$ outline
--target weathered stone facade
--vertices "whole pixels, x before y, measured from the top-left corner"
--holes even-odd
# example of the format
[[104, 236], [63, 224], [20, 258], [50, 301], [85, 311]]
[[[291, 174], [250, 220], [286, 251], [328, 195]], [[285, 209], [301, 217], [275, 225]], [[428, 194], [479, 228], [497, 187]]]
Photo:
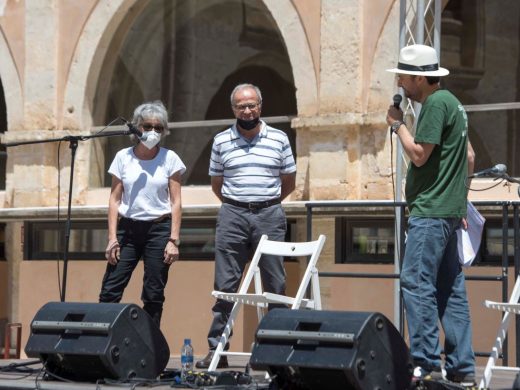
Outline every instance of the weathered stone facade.
[[[385, 121], [386, 110], [396, 92], [395, 77], [384, 70], [395, 65], [398, 51], [399, 0], [183, 0], [24, 0], [0, 0], [0, 74], [6, 106], [7, 126], [2, 136], [2, 143], [47, 140], [89, 134], [94, 126], [105, 125], [109, 113], [132, 109], [136, 99], [149, 98], [161, 78], [171, 81], [177, 95], [165, 95], [185, 116], [173, 114], [173, 121], [203, 119], [228, 76], [243, 77], [241, 70], [262, 68], [268, 76], [274, 74], [280, 82], [270, 93], [272, 101], [288, 84], [294, 91], [295, 112], [291, 112], [297, 155], [297, 186], [287, 206], [288, 214], [296, 220], [296, 238], [306, 240], [304, 200], [389, 200], [393, 198], [390, 136]], [[45, 302], [59, 299], [55, 261], [24, 261], [24, 220], [56, 220], [58, 198], [63, 220], [68, 198], [71, 154], [69, 140], [7, 148], [6, 190], [0, 193], [0, 220], [5, 222], [5, 261], [0, 263], [0, 317], [23, 323], [25, 341], [29, 324], [36, 310]], [[205, 350], [205, 335], [210, 318], [213, 263], [185, 261], [175, 265], [167, 290], [167, 306], [164, 313], [165, 333], [172, 347], [180, 344], [183, 337], [191, 335], [199, 354]], [[105, 144], [79, 140], [76, 156], [72, 198], [74, 218], [106, 220], [109, 187], [102, 187], [108, 158]], [[374, 295], [392, 297], [393, 285], [383, 285], [377, 292], [367, 283], [325, 279], [321, 283], [325, 308], [373, 309]], [[67, 300], [96, 301], [104, 269], [103, 261], [76, 261], [71, 264]], [[130, 55], [137, 57], [143, 52], [149, 62], [175, 54], [171, 48], [163, 49], [171, 38], [162, 29], [164, 42], [152, 34], [156, 25], [165, 27], [172, 19], [182, 25], [171, 34], [182, 44], [174, 48], [183, 54], [162, 68], [172, 67], [169, 79], [158, 71], [149, 72], [145, 61], [134, 61], [128, 77], [121, 76], [131, 66], [117, 58], [123, 47], [131, 47]], [[209, 186], [183, 186], [184, 218], [216, 217], [218, 203]], [[335, 265], [335, 219], [329, 216], [316, 221], [312, 234], [325, 233], [328, 241], [318, 266], [326, 271], [359, 269], [365, 266]], [[216, 128], [209, 128], [195, 135], [188, 130], [179, 131], [187, 145], [186, 157], [206, 177], [207, 165], [195, 165]], [[237, 46], [236, 55], [213, 46], [211, 19], [219, 20], [233, 11], [226, 35], [219, 40]], [[125, 294], [125, 300], [140, 302], [140, 269]], [[250, 345], [251, 335], [242, 331], [241, 322], [234, 336], [239, 348]], [[501, 199], [516, 199], [516, 194], [508, 188], [489, 196]], [[392, 316], [392, 302], [390, 298], [375, 308]], [[189, 307], [181, 303], [178, 296], [189, 290], [192, 297]], [[354, 287], [367, 289], [366, 300], [355, 299]], [[214, 106], [221, 119], [231, 116], [216, 102]], [[153, 7], [161, 7], [176, 14], [169, 19]], [[114, 93], [114, 71], [124, 80]], [[191, 32], [203, 38], [182, 40], [183, 34]], [[241, 46], [248, 39], [255, 39], [259, 47]], [[136, 22], [145, 26], [149, 16], [148, 29], [133, 31]], [[190, 25], [191, 17], [197, 14], [202, 25]], [[226, 108], [229, 90], [222, 93]], [[179, 323], [178, 318], [190, 318], [190, 322]], [[206, 84], [203, 89], [198, 83], [201, 78]], [[197, 306], [197, 315], [188, 311]], [[203, 55], [195, 51], [203, 45]], [[200, 69], [207, 69], [207, 74], [200, 75]], [[275, 41], [276, 50], [269, 47]]]
[[[382, 70], [394, 60], [398, 40], [386, 37], [395, 32], [395, 28], [385, 35], [375, 36], [372, 30], [385, 31], [385, 26], [396, 24], [397, 12], [391, 8], [392, 1], [379, 1], [389, 16], [382, 19], [387, 23], [367, 32], [363, 28], [368, 5], [358, 1], [265, 1], [265, 5], [278, 25], [289, 55], [296, 89], [297, 117], [293, 122], [296, 132], [299, 173], [298, 188], [292, 199], [383, 199], [391, 197], [391, 189], [385, 188], [388, 175], [388, 149], [385, 145], [384, 109], [395, 88], [391, 76], [380, 77]], [[94, 85], [102, 86], [96, 78], [104, 73], [100, 68], [112, 54], [107, 52], [109, 46], [112, 50], [122, 38], [115, 34], [117, 24], [127, 24], [146, 8], [146, 1], [93, 1], [71, 2], [44, 1], [23, 3], [7, 2], [1, 24], [7, 38], [3, 43], [13, 55], [2, 57], [2, 68], [14, 67], [20, 88], [10, 88], [14, 81], [4, 82], [5, 95], [20, 94], [13, 99], [7, 98], [8, 130], [3, 137], [4, 142], [59, 138], [66, 134], [78, 135], [87, 133], [93, 123], [93, 98], [100, 92], [92, 90]], [[5, 207], [51, 206], [56, 204], [57, 188], [57, 149], [55, 143], [9, 148]], [[73, 204], [86, 204], [90, 172], [79, 168], [75, 174]], [[82, 167], [101, 157], [80, 141], [77, 153], [77, 164]], [[68, 182], [70, 153], [64, 142], [60, 152], [62, 186]], [[330, 161], [325, 168], [321, 162], [324, 156]], [[33, 177], [31, 181], [14, 179], [18, 177]], [[6, 72], [2, 80], [15, 76]], [[371, 122], [367, 130], [367, 116]], [[366, 191], [370, 187], [377, 189]]]
[[[290, 200], [371, 199], [387, 199], [391, 197], [388, 139], [384, 119], [384, 109], [395, 88], [391, 77], [381, 71], [393, 63], [397, 49], [396, 28], [397, 12], [392, 0], [378, 1], [382, 15], [370, 30], [364, 27], [370, 17], [371, 2], [336, 0], [266, 0], [248, 4], [255, 7], [250, 22], [252, 26], [263, 18], [258, 12], [268, 12], [276, 24], [286, 49], [295, 89], [296, 115], [291, 124], [296, 131], [296, 146], [298, 171], [297, 188]], [[99, 0], [71, 1], [42, 0], [24, 2], [6, 1], [0, 21], [3, 34], [0, 40], [0, 73], [6, 98], [7, 126], [1, 141], [8, 143], [37, 140], [48, 141], [66, 136], [86, 135], [103, 114], [104, 106], [99, 104], [109, 94], [107, 69], [115, 65], [116, 55], [133, 23], [158, 3], [141, 0]], [[3, 210], [56, 207], [59, 200], [62, 210], [67, 206], [71, 154], [69, 141], [8, 147], [6, 188], [3, 200]], [[24, 263], [21, 241], [24, 216], [17, 222], [8, 222], [6, 230], [6, 256], [8, 260], [9, 292], [0, 303], [0, 317], [6, 316], [28, 323], [35, 307], [23, 298], [28, 284], [34, 277], [35, 263]], [[92, 179], [92, 174], [102, 178], [105, 163], [102, 147], [90, 147], [90, 142], [79, 141], [76, 154], [72, 198], [73, 206], [98, 206], [91, 216], [103, 219], [109, 190], [92, 187], [92, 183], [101, 183], [101, 179]], [[208, 187], [182, 189], [186, 205], [217, 203]], [[212, 52], [208, 58], [192, 58], [204, 62], [210, 73], [212, 61], [220, 61], [216, 69], [225, 70], [225, 63], [234, 61]], [[95, 300], [100, 276], [94, 271], [92, 293], [71, 292], [72, 296]], [[134, 42], [136, 50], [151, 50], [156, 42]], [[193, 2], [182, 5], [189, 14], [202, 11]], [[206, 1], [199, 7], [218, 8], [220, 1]], [[198, 94], [184, 81], [185, 94]], [[142, 80], [155, 76], [141, 69]], [[323, 262], [333, 264], [332, 256], [326, 255]], [[327, 249], [334, 248], [331, 231]], [[43, 300], [58, 299], [54, 292]], [[197, 107], [205, 105], [199, 96]], [[187, 56], [192, 48], [183, 46]], [[219, 88], [210, 81], [208, 88]], [[329, 295], [324, 281], [324, 296]], [[209, 23], [204, 31], [212, 33]], [[303, 229], [298, 237], [305, 239]]]

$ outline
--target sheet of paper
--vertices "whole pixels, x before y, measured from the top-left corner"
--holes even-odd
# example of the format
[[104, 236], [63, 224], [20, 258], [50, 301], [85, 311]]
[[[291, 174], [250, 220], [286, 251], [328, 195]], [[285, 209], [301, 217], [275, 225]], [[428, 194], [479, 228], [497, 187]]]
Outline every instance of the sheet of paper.
[[457, 230], [458, 244], [459, 261], [463, 267], [470, 267], [475, 258], [480, 246], [485, 219], [478, 211], [469, 200], [467, 203], [468, 207], [467, 215], [468, 229], [466, 230], [461, 228]]

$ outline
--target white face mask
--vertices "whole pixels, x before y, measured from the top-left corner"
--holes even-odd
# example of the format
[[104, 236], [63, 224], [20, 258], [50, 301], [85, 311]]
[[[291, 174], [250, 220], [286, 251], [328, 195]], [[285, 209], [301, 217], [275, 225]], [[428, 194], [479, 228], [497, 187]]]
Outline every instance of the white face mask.
[[144, 146], [150, 149], [154, 148], [160, 141], [162, 135], [158, 133], [154, 130], [150, 130], [152, 131], [147, 131], [143, 132], [143, 136], [141, 140]]

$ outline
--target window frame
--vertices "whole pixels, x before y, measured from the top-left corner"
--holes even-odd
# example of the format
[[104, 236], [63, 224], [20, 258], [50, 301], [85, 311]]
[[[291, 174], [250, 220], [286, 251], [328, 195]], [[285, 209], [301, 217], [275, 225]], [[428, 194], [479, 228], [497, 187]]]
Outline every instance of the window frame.
[[[24, 255], [24, 260], [33, 261], [62, 260], [64, 253], [64, 249], [60, 251], [49, 251], [37, 250], [40, 243], [40, 236], [38, 233], [44, 230], [58, 230], [59, 239], [58, 245], [63, 246], [65, 238], [65, 220], [56, 221], [48, 220], [43, 221], [24, 221], [24, 243], [23, 247]], [[82, 252], [69, 250], [68, 255], [68, 260], [106, 260], [103, 252], [90, 251]], [[71, 222], [71, 232], [75, 229], [90, 229], [102, 227], [104, 230], [108, 230], [106, 220], [77, 220]]]
[[355, 228], [360, 228], [373, 227], [378, 228], [383, 227], [392, 229], [393, 233], [392, 237], [395, 237], [395, 219], [391, 217], [375, 217], [371, 218], [351, 217], [340, 216], [335, 218], [335, 253], [334, 260], [335, 264], [394, 264], [394, 251], [389, 251], [385, 254], [362, 254], [354, 252], [354, 246], [353, 233]]
[[[180, 256], [179, 261], [214, 261], [215, 256], [214, 247], [216, 228], [216, 217], [212, 218], [201, 218], [183, 219], [181, 226], [180, 237], [181, 242], [180, 249]], [[24, 239], [23, 248], [24, 260], [31, 261], [40, 261], [59, 260], [63, 259], [63, 250], [57, 251], [42, 251], [41, 232], [44, 230], [49, 230], [58, 231], [59, 239], [58, 246], [63, 246], [64, 242], [65, 228], [65, 220], [56, 221], [48, 220], [37, 221], [24, 221], [23, 232]], [[209, 229], [213, 229], [213, 233], [210, 233], [204, 245], [212, 245], [213, 251], [198, 251], [191, 252], [187, 249], [192, 241], [187, 235], [191, 233], [187, 229]], [[106, 261], [104, 250], [99, 252], [90, 250], [86, 251], [74, 251], [69, 249], [68, 256], [68, 260]], [[71, 231], [75, 229], [101, 229], [107, 231], [107, 220], [97, 219], [95, 220], [75, 220], [71, 221]], [[296, 220], [291, 218], [287, 218], [287, 227], [286, 240], [289, 241], [294, 238], [296, 230]], [[293, 259], [285, 259], [289, 261]]]
[[[500, 240], [502, 240], [502, 220], [497, 218], [490, 218], [485, 220], [482, 236], [481, 245], [478, 251], [472, 266], [481, 266], [502, 267], [502, 248], [498, 255], [489, 254], [488, 246], [489, 232], [490, 229], [496, 229], [500, 234]], [[513, 223], [512, 219], [509, 219], [508, 224], [508, 266], [510, 267], [514, 266], [514, 228], [511, 224]], [[509, 249], [511, 246], [511, 252]]]

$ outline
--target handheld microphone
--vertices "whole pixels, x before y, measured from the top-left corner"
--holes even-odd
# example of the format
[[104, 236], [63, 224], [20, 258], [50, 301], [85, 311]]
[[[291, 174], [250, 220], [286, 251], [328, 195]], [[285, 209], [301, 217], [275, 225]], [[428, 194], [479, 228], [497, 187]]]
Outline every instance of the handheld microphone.
[[402, 100], [402, 96], [399, 94], [395, 94], [393, 97], [393, 104], [396, 109], [399, 109]]
[[125, 119], [126, 118], [120, 117], [120, 119], [124, 121], [125, 124], [128, 128], [131, 134], [133, 134], [137, 136], [140, 140], [145, 141], [147, 138], [147, 134], [145, 134], [142, 132], [130, 122]]
[[507, 169], [506, 165], [502, 164], [498, 164], [490, 168], [480, 171], [469, 176], [468, 177], [468, 178], [489, 177], [500, 177], [505, 175], [507, 170]]

